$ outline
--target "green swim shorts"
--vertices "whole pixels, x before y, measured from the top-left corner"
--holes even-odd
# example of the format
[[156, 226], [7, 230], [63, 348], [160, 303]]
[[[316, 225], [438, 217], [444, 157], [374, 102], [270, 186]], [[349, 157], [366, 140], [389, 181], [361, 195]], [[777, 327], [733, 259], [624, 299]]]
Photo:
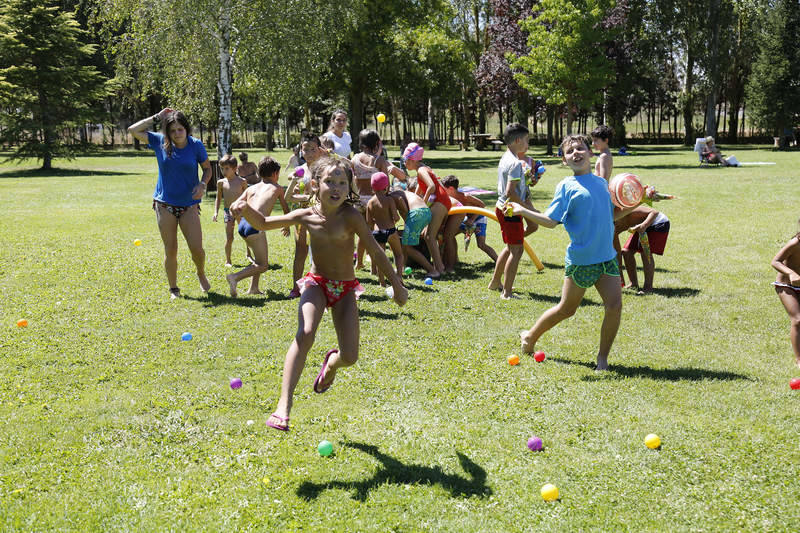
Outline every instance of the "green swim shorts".
[[593, 286], [604, 273], [611, 276], [620, 276], [620, 272], [616, 258], [614, 258], [606, 262], [589, 265], [569, 265], [566, 267], [565, 274], [566, 277], [571, 277], [576, 284], [580, 287], [586, 289]]

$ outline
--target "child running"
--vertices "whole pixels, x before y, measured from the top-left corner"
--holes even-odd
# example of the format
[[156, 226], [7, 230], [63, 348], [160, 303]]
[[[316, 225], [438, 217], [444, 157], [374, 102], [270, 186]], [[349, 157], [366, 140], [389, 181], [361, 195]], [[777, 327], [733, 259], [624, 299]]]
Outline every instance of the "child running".
[[406, 303], [408, 292], [386, 256], [373, 237], [362, 216], [353, 205], [359, 201], [351, 193], [352, 171], [345, 162], [324, 156], [311, 166], [311, 205], [282, 216], [265, 216], [241, 197], [232, 207], [233, 212], [242, 216], [257, 229], [266, 230], [301, 225], [308, 231], [314, 260], [310, 272], [297, 282], [301, 292], [298, 313], [299, 322], [295, 337], [286, 354], [280, 399], [276, 409], [266, 422], [269, 427], [288, 432], [294, 392], [306, 362], [306, 357], [314, 342], [316, 331], [326, 308], [330, 308], [339, 346], [326, 352], [320, 370], [313, 383], [314, 393], [323, 393], [330, 388], [339, 369], [354, 364], [358, 358], [359, 326], [356, 297], [363, 289], [355, 276], [353, 265], [354, 237], [358, 236], [381, 271], [391, 280], [395, 301], [399, 306]]
[[536, 343], [543, 334], [563, 320], [572, 316], [579, 306], [587, 288], [594, 286], [602, 298], [605, 309], [597, 358], [597, 370], [606, 370], [608, 366], [607, 358], [620, 324], [622, 305], [618, 266], [612, 240], [614, 233], [614, 219], [622, 217], [632, 209], [614, 211], [606, 181], [591, 173], [591, 151], [585, 138], [577, 135], [567, 135], [561, 143], [562, 160], [575, 174], [563, 180], [557, 185], [553, 200], [544, 214], [529, 209], [516, 202], [511, 203], [514, 213], [550, 229], [563, 222], [571, 241], [567, 248], [565, 262], [565, 278], [560, 302], [554, 307], [544, 312], [531, 329], [521, 333], [522, 351], [528, 353], [534, 352]]
[[[382, 172], [376, 172], [371, 179], [371, 187], [375, 194], [368, 202], [366, 215], [368, 227], [372, 229], [372, 235], [382, 249], [387, 242], [392, 250], [398, 276], [402, 277], [404, 266], [404, 260], [401, 240], [396, 231], [396, 224], [400, 217], [394, 199], [388, 196], [389, 182], [388, 176]], [[383, 274], [378, 270], [379, 282], [381, 287], [385, 286]]]
[[[237, 298], [237, 285], [239, 281], [248, 277], [252, 278], [247, 294], [254, 295], [264, 294], [259, 289], [260, 274], [268, 270], [268, 246], [265, 232], [256, 229], [244, 219], [240, 219], [238, 232], [253, 252], [254, 263], [240, 271], [226, 275], [232, 297]], [[283, 198], [283, 190], [276, 184], [280, 173], [280, 164], [274, 159], [270, 157], [263, 157], [258, 165], [258, 173], [262, 181], [246, 190], [240, 199], [248, 203], [257, 211], [266, 217], [270, 215], [276, 200], [279, 200], [285, 213], [289, 211], [286, 203]]]
[[598, 157], [595, 166], [594, 174], [601, 177], [607, 181], [610, 180], [613, 168], [613, 158], [609, 146], [611, 140], [612, 132], [611, 128], [605, 125], [600, 125], [591, 132], [592, 146], [598, 151]]
[[[238, 221], [231, 215], [229, 207], [248, 187], [247, 181], [237, 175], [237, 159], [229, 154], [223, 157], [218, 163], [224, 178], [217, 181], [217, 192], [214, 213], [212, 217], [213, 222], [217, 221], [220, 204], [223, 203], [224, 211], [223, 220], [225, 224], [226, 236], [225, 250], [226, 260], [225, 267], [231, 267], [232, 263], [231, 256], [234, 237], [234, 227]], [[248, 248], [248, 258], [250, 257]]]
[[772, 260], [771, 264], [778, 272], [776, 280], [773, 284], [780, 299], [790, 318], [791, 323], [790, 338], [795, 357], [795, 365], [800, 368], [800, 292], [800, 241], [800, 233], [798, 233], [785, 244]]

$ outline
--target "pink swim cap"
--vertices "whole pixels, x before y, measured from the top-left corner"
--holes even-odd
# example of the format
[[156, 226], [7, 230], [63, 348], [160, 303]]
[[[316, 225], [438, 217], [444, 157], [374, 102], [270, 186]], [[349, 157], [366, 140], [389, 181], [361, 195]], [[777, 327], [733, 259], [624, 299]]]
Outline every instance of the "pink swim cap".
[[373, 191], [376, 192], [386, 189], [389, 185], [389, 181], [388, 177], [385, 173], [381, 172], [377, 172], [371, 175], [371, 186]]
[[403, 153], [402, 158], [404, 160], [408, 160], [421, 161], [423, 156], [424, 150], [421, 146], [416, 143], [412, 143], [408, 144]]

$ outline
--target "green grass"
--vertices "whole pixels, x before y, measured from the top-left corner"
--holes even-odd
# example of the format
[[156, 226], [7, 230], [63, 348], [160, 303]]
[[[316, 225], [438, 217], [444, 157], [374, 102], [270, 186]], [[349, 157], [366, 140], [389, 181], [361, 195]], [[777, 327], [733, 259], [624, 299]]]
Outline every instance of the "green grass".
[[[402, 309], [389, 302], [374, 277], [362, 272], [361, 361], [341, 373], [329, 393], [315, 396], [310, 389], [323, 352], [336, 342], [329, 314], [324, 317], [297, 392], [289, 435], [270, 430], [263, 424], [277, 401], [284, 354], [296, 327], [296, 301], [287, 301], [293, 244], [277, 232], [269, 233], [271, 268], [262, 283], [269, 295], [231, 300], [224, 290], [223, 225], [211, 223], [212, 198], [203, 203], [203, 224], [212, 294], [202, 297], [183, 241], [179, 254], [179, 282], [187, 298], [172, 303], [167, 296], [161, 244], [150, 205], [156, 166], [152, 155], [127, 153], [81, 158], [47, 174], [8, 164], [0, 166], [5, 215], [0, 221], [0, 374], [0, 530], [169, 530], [440, 531], [721, 530], [800, 530], [797, 425], [799, 393], [789, 389], [788, 380], [800, 373], [792, 364], [788, 319], [772, 288], [771, 257], [796, 230], [797, 155], [741, 146], [734, 150], [740, 161], [775, 161], [777, 165], [736, 168], [698, 168], [696, 154], [678, 147], [634, 148], [637, 156], [615, 158], [615, 172], [630, 171], [680, 199], [660, 204], [673, 223], [665, 257], [656, 258], [655, 295], [624, 295], [623, 322], [610, 357], [611, 371], [600, 375], [592, 371], [602, 313], [599, 295], [591, 289], [576, 315], [547, 333], [538, 344], [549, 356], [542, 364], [525, 355], [518, 367], [509, 366], [505, 357], [519, 351], [518, 333], [560, 298], [567, 235], [562, 228], [539, 231], [528, 239], [547, 268], [540, 275], [525, 258], [515, 284], [521, 300], [507, 302], [485, 289], [493, 267], [474, 245], [462, 259], [459, 278], [425, 286], [419, 273], [410, 279], [410, 302]], [[499, 152], [439, 151], [425, 157], [439, 175], [455, 172], [465, 184], [494, 189]], [[544, 208], [567, 170], [548, 158], [548, 171], [534, 192], [534, 204]], [[538, 494], [545, 482], [559, 486], [561, 500], [546, 505]], [[524, 442], [534, 433], [544, 439], [544, 452], [529, 453]], [[315, 447], [323, 438], [334, 442], [334, 456], [321, 459]], [[642, 439], [653, 431], [662, 437], [662, 450], [647, 450]], [[489, 243], [500, 249], [499, 227], [489, 224]], [[241, 376], [244, 388], [231, 392], [228, 379]], [[235, 262], [244, 263], [243, 246], [235, 242]], [[23, 316], [31, 323], [25, 330], [14, 325]], [[191, 342], [179, 341], [184, 330], [195, 335]]]

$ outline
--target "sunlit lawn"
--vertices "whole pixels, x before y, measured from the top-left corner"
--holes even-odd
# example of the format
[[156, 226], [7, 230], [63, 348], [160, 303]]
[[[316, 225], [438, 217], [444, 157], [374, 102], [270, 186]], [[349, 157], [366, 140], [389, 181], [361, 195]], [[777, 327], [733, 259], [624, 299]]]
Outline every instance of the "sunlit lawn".
[[[800, 374], [792, 364], [788, 319], [772, 288], [771, 257], [797, 230], [798, 155], [751, 147], [731, 149], [740, 161], [778, 164], [737, 168], [698, 168], [696, 153], [677, 147], [632, 148], [637, 155], [615, 158], [615, 172], [628, 171], [680, 199], [659, 204], [673, 222], [665, 257], [658, 257], [654, 295], [624, 294], [623, 322], [610, 358], [611, 372], [593, 372], [603, 305], [591, 290], [577, 314], [540, 339], [548, 360], [537, 364], [528, 355], [514, 368], [505, 359], [519, 350], [518, 333], [559, 299], [567, 234], [562, 228], [539, 231], [528, 239], [547, 268], [539, 274], [525, 258], [515, 284], [520, 300], [506, 302], [486, 289], [493, 267], [475, 244], [463, 255], [457, 277], [426, 286], [421, 271], [410, 277], [410, 302], [401, 309], [388, 300], [374, 276], [361, 271], [361, 360], [340, 374], [328, 394], [316, 395], [310, 389], [323, 353], [335, 343], [335, 331], [326, 314], [298, 389], [290, 434], [277, 433], [263, 424], [277, 401], [284, 354], [296, 327], [297, 303], [284, 298], [291, 284], [292, 241], [270, 232], [270, 269], [263, 279], [266, 296], [228, 298], [224, 278], [223, 225], [211, 222], [213, 197], [204, 200], [202, 216], [212, 293], [200, 293], [185, 246], [181, 242], [179, 282], [187, 298], [168, 300], [161, 244], [150, 203], [156, 176], [153, 155], [115, 152], [56, 164], [63, 169], [43, 175], [30, 165], [0, 164], [0, 189], [6, 211], [0, 222], [0, 457], [0, 530], [251, 530], [359, 531], [800, 530], [800, 450], [797, 439], [800, 392], [789, 389], [789, 379]], [[495, 190], [498, 152], [436, 151], [425, 156], [438, 175], [457, 174], [464, 184]], [[567, 169], [544, 157], [548, 170], [534, 193], [534, 205], [544, 209]], [[557, 484], [562, 498], [548, 505], [538, 494], [543, 483]], [[662, 438], [661, 450], [646, 449], [642, 439], [652, 431]], [[530, 453], [525, 443], [532, 434], [544, 439], [544, 452]], [[315, 448], [325, 438], [334, 444], [334, 456], [321, 458]], [[489, 224], [489, 244], [501, 249], [499, 227]], [[244, 247], [235, 242], [234, 261], [244, 265]], [[245, 383], [237, 392], [227, 386], [234, 375]], [[192, 341], [180, 342], [182, 332], [192, 332]], [[276, 153], [284, 163], [290, 152]]]

